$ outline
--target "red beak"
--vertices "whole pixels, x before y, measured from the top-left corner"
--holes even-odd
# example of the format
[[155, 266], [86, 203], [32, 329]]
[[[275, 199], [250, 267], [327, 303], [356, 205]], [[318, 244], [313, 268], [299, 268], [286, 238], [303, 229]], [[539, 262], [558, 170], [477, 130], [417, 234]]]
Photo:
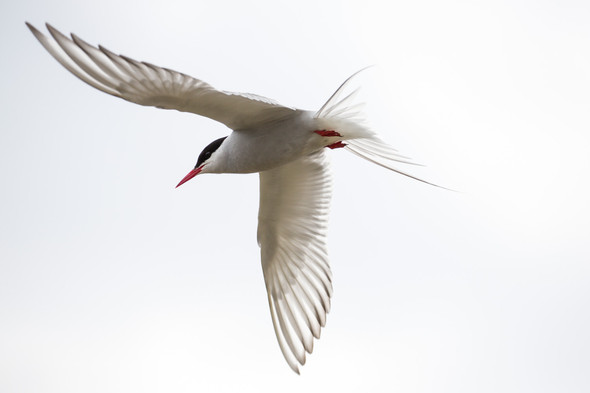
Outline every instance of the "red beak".
[[176, 187], [177, 188], [181, 185], [188, 181], [197, 175], [201, 172], [204, 166], [205, 165], [201, 165], [201, 166], [192, 170], [180, 181]]

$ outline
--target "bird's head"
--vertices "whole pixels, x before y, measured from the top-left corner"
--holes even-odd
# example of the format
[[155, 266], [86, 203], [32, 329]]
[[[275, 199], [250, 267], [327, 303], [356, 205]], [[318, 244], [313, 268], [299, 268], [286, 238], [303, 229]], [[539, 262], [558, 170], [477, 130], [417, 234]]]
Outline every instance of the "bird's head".
[[197, 162], [195, 166], [179, 183], [176, 187], [178, 187], [194, 177], [200, 173], [204, 173], [208, 172], [206, 168], [209, 165], [215, 162], [215, 154], [218, 149], [222, 144], [227, 137], [223, 137], [216, 140], [207, 145], [200, 154], [198, 158]]

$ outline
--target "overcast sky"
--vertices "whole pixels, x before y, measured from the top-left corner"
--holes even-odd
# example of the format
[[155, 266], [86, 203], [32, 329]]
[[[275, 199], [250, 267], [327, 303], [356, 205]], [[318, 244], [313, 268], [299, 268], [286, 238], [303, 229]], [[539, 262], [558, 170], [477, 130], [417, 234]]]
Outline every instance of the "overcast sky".
[[[0, 392], [310, 392], [314, 391], [477, 392], [590, 392], [590, 135], [590, 4], [586, 1], [292, 1], [56, 1], [25, 0], [0, 3], [1, 76], [0, 165]], [[230, 131], [222, 125], [194, 115], [137, 106], [92, 89], [67, 72], [39, 44], [25, 26], [25, 20], [44, 30], [44, 22], [118, 53], [190, 74], [222, 89], [255, 93], [304, 109], [318, 109], [347, 76], [367, 65], [378, 65], [365, 75], [374, 129], [391, 144], [426, 167], [413, 173], [460, 192], [450, 192], [404, 178], [339, 149], [331, 152], [335, 181], [329, 236], [329, 251], [334, 277], [333, 305], [326, 328], [299, 377], [284, 362], [272, 329], [256, 241], [258, 175], [206, 175], [174, 190], [174, 186], [193, 167], [201, 148]]]

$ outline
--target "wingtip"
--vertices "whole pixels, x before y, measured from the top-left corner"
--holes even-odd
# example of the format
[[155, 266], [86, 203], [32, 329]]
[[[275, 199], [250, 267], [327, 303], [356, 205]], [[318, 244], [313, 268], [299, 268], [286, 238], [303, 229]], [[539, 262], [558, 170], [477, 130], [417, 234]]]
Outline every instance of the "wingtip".
[[86, 51], [87, 50], [83, 47], [90, 47], [93, 45], [91, 45], [85, 41], [75, 34], [74, 33], [70, 33], [71, 37], [74, 43]]
[[35, 28], [32, 24], [27, 21], [25, 21], [26, 26], [29, 28], [29, 29], [34, 35], [41, 34], [38, 29]]
[[26, 25], [29, 29], [36, 39], [42, 43], [45, 39], [45, 35], [34, 26], [32, 24], [27, 21], [25, 23]]
[[66, 37], [61, 32], [48, 23], [46, 23], [46, 27], [49, 32], [54, 39], [58, 40], [58, 36], [60, 38]]
[[99, 43], [98, 48], [99, 50], [105, 54], [110, 57], [112, 56], [116, 56], [115, 54], [100, 44]]

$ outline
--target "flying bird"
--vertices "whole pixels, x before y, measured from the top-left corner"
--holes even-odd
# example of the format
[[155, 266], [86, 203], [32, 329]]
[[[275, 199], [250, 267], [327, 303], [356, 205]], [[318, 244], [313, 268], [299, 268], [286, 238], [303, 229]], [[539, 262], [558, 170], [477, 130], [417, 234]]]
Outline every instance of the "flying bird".
[[182, 73], [116, 54], [101, 46], [94, 47], [73, 34], [67, 37], [47, 23], [49, 38], [26, 21], [27, 26], [42, 45], [59, 63], [81, 80], [101, 91], [137, 104], [194, 113], [221, 122], [233, 131], [228, 136], [215, 140], [203, 149], [193, 169], [178, 183], [177, 187], [200, 174], [211, 173], [260, 173], [260, 200], [257, 237], [273, 326], [282, 354], [293, 371], [299, 374], [299, 365], [305, 365], [306, 353], [312, 353], [314, 338], [318, 339], [330, 308], [332, 277], [327, 255], [326, 238], [328, 213], [331, 196], [331, 177], [325, 149], [344, 149], [376, 164], [420, 181], [431, 184], [397, 169], [394, 163], [412, 163], [383, 141], [366, 125], [359, 104], [355, 104], [354, 99], [358, 89], [349, 94], [344, 93], [347, 84], [355, 74], [346, 80], [318, 111], [303, 110], [285, 106], [262, 96], [218, 90], [205, 82]]

